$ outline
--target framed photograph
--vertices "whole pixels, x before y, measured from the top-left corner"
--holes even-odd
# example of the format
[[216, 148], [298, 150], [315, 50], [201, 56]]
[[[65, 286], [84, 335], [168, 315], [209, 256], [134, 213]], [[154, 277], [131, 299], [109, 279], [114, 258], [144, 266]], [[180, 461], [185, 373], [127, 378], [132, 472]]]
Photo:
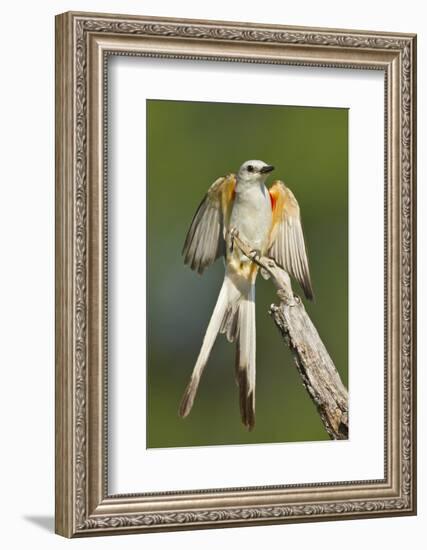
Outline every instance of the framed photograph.
[[416, 298], [415, 178], [416, 174], [416, 36], [409, 34], [326, 29], [69, 12], [56, 17], [56, 533], [68, 537], [416, 514]]

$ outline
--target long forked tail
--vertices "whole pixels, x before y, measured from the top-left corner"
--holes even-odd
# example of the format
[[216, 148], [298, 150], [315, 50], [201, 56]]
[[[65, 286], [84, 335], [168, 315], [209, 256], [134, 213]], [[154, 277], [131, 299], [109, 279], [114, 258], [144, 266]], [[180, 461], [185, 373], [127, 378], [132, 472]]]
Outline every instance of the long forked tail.
[[200, 352], [189, 383], [182, 398], [179, 410], [180, 416], [186, 417], [191, 411], [198, 388], [201, 376], [206, 365], [217, 336], [219, 332], [224, 333], [230, 342], [237, 340], [236, 359], [236, 378], [240, 391], [240, 407], [243, 424], [250, 430], [254, 427], [255, 418], [255, 286], [248, 281], [227, 272], [206, 332]]
[[240, 397], [240, 409], [242, 421], [245, 426], [248, 430], [253, 430], [255, 423], [255, 399], [256, 365], [256, 335], [255, 312], [255, 286], [251, 284], [248, 294], [240, 301], [238, 311], [238, 331], [236, 351], [236, 381], [239, 387]]
[[229, 309], [231, 304], [239, 299], [240, 294], [233, 284], [230, 278], [226, 274], [212, 315], [206, 331], [201, 349], [189, 383], [185, 391], [180, 405], [179, 412], [180, 416], [185, 417], [189, 414], [192, 408], [199, 384], [201, 376], [206, 365], [211, 351]]

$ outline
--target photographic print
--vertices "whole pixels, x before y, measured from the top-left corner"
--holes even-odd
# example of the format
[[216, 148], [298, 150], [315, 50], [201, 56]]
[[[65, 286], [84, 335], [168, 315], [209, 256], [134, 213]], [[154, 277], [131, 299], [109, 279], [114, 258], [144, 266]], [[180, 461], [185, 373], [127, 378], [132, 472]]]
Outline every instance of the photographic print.
[[66, 537], [411, 515], [416, 514], [416, 223], [416, 35], [400, 33], [68, 12], [56, 17], [56, 488], [55, 531]]
[[[315, 441], [348, 438], [348, 410], [346, 389], [348, 385], [348, 110], [344, 108], [157, 100], [147, 99], [147, 305], [147, 448]], [[326, 397], [314, 376], [334, 378], [324, 386], [336, 384], [346, 418], [332, 429], [324, 422]], [[290, 293], [291, 336], [269, 307], [277, 300], [277, 275], [291, 276], [285, 284]], [[310, 357], [315, 352], [327, 364], [322, 373], [311, 375]]]

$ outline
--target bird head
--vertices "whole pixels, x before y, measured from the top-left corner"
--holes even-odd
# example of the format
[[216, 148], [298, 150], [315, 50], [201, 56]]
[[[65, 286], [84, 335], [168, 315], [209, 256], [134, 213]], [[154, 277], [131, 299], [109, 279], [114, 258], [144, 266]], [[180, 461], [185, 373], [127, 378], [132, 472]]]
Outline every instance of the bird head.
[[269, 173], [274, 170], [274, 166], [267, 164], [260, 160], [248, 160], [242, 164], [238, 172], [238, 180], [243, 182], [257, 184], [264, 183]]

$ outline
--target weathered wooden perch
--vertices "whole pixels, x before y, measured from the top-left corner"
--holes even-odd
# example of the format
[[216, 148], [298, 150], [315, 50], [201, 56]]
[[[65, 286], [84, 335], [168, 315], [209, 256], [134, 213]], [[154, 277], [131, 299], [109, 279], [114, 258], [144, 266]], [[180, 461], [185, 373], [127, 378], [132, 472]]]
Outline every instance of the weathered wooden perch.
[[289, 276], [274, 260], [266, 257], [261, 257], [252, 250], [240, 239], [235, 230], [232, 234], [234, 242], [246, 256], [253, 260], [262, 269], [268, 273], [277, 290], [281, 302], [278, 306], [273, 304], [270, 308], [270, 313], [284, 340], [292, 351], [299, 374], [308, 393], [316, 406], [326, 430], [332, 439], [348, 439], [348, 393], [340, 378], [339, 374], [322, 341], [317, 331], [309, 317], [300, 298], [293, 293]]

